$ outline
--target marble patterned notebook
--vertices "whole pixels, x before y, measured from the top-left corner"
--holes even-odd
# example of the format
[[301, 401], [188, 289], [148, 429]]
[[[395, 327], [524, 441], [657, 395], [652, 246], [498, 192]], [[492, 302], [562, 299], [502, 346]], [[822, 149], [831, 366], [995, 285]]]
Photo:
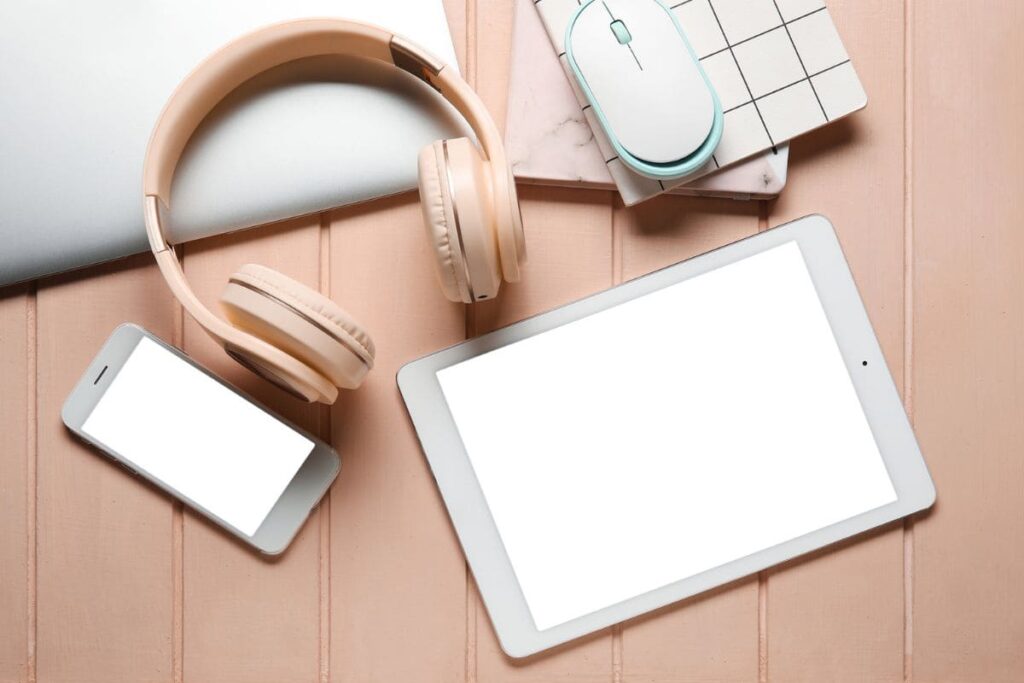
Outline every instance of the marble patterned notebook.
[[[616, 185], [572, 88], [552, 50], [542, 22], [532, 0], [515, 0], [509, 103], [506, 122], [506, 144], [516, 177], [522, 182], [561, 186], [580, 186], [615, 190]], [[770, 198], [777, 195], [786, 183], [789, 145], [782, 145], [689, 183], [669, 190], [673, 194], [722, 197], [744, 200]]]

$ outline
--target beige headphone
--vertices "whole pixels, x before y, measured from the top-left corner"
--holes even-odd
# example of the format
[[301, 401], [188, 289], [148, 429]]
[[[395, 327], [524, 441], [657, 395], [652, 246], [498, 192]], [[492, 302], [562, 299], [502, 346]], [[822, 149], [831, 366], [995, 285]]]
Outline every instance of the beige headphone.
[[181, 264], [163, 232], [162, 220], [170, 205], [170, 191], [174, 171], [188, 140], [206, 116], [230, 92], [259, 73], [296, 60], [320, 55], [348, 55], [378, 60], [402, 68], [429, 84], [454, 106], [472, 127], [483, 153], [467, 138], [436, 141], [419, 154], [419, 181], [422, 210], [441, 288], [449, 300], [470, 303], [495, 297], [502, 281], [517, 282], [525, 259], [525, 244], [514, 182], [497, 129], [475, 92], [451, 69], [408, 41], [375, 26], [334, 19], [310, 19], [275, 25], [244, 36], [222, 48], [197, 67], [176, 89], [158, 119], [146, 153], [143, 184], [146, 227], [150, 245], [168, 285], [190, 315], [237, 361], [286, 390], [306, 400], [333, 404], [340, 388], [357, 388], [373, 364], [375, 348], [369, 336], [348, 314], [327, 297], [269, 268], [249, 263], [232, 275], [221, 299], [227, 320], [216, 316], [199, 301], [186, 282]]

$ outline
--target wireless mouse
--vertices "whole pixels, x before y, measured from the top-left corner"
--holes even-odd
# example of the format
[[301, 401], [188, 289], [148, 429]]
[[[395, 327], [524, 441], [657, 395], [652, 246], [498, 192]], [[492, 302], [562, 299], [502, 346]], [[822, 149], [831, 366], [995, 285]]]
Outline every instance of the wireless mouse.
[[568, 63], [622, 162], [642, 175], [657, 179], [678, 179], [696, 171], [710, 158], [721, 137], [723, 122], [722, 105], [672, 12], [657, 0], [591, 0], [581, 5], [570, 20], [565, 41]]

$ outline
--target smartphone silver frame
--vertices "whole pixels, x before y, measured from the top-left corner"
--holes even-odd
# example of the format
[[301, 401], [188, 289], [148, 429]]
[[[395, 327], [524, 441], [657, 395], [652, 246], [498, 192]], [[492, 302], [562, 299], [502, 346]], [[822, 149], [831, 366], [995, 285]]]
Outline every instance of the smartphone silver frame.
[[[266, 555], [278, 555], [285, 550], [335, 479], [340, 469], [340, 458], [331, 446], [314, 435], [269, 411], [252, 398], [221, 379], [184, 353], [137, 325], [126, 323], [116, 328], [86, 370], [65, 402], [62, 411], [62, 419], [70, 431], [127, 470], [171, 495], [245, 543]], [[122, 455], [82, 431], [82, 426], [142, 338], [147, 337], [213, 379], [226, 388], [314, 442], [313, 449], [254, 535], [248, 536], [161, 480], [153, 476]]]
[[[503, 650], [512, 657], [527, 656], [727, 583], [932, 506], [936, 491], [831, 223], [825, 217], [814, 214], [638, 278], [586, 298], [448, 348], [405, 365], [398, 373], [397, 382]], [[544, 630], [537, 629], [437, 378], [437, 371], [746, 258], [794, 240], [800, 248], [897, 495], [894, 502]]]

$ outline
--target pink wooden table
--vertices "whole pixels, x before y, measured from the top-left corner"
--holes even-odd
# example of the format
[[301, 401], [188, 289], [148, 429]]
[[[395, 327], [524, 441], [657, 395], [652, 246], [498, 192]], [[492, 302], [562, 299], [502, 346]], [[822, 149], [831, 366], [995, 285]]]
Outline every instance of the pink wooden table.
[[[0, 502], [0, 681], [138, 681], [438, 681], [1024, 681], [1024, 150], [1024, 6], [1016, 0], [831, 0], [830, 6], [871, 99], [866, 111], [794, 143], [789, 185], [777, 202], [739, 203], [664, 197], [627, 211], [611, 192], [522, 188], [531, 255], [525, 281], [494, 304], [471, 309], [445, 302], [433, 282], [414, 195], [187, 246], [185, 266], [201, 297], [214, 301], [230, 272], [246, 260], [270, 265], [333, 295], [376, 334], [380, 361], [366, 386], [329, 409], [300, 405], [233, 364], [182, 314], [147, 256], [0, 291]], [[939, 500], [934, 512], [602, 633], [522, 665], [503, 657], [398, 397], [393, 374], [408, 359], [810, 212], [823, 212], [834, 221], [937, 483]], [[59, 422], [59, 407], [82, 369], [114, 326], [132, 320], [169, 339], [298, 422], [331, 439], [347, 460], [341, 478], [285, 557], [274, 564], [263, 561], [70, 439]], [[449, 0], [447, 7], [463, 67], [499, 120], [504, 116], [511, 2]]]

